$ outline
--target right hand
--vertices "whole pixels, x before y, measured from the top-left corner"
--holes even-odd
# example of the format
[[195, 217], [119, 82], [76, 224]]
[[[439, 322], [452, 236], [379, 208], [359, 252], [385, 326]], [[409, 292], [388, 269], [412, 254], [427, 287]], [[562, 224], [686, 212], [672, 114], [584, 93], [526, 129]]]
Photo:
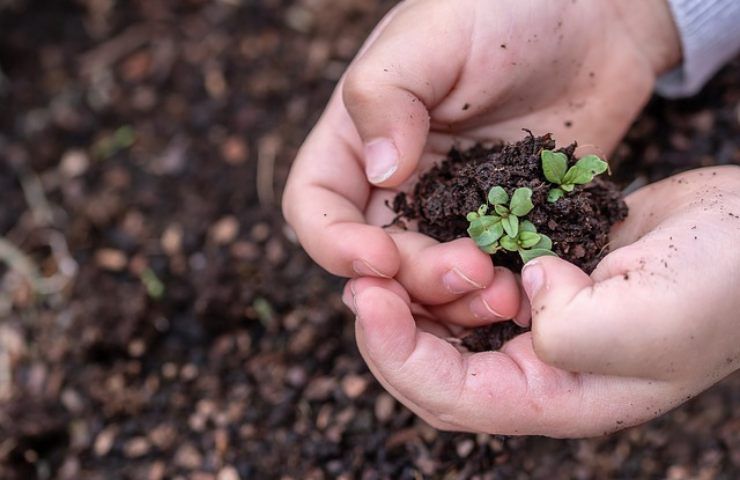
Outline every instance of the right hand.
[[529, 306], [521, 299], [514, 274], [494, 266], [469, 238], [442, 244], [416, 232], [383, 230], [394, 216], [384, 203], [413, 182], [421, 172], [445, 157], [451, 146], [496, 140], [515, 141], [523, 137], [523, 126], [538, 134], [553, 132], [561, 145], [574, 141], [598, 146], [601, 153], [611, 151], [649, 97], [657, 74], [675, 64], [681, 52], [666, 1], [553, 0], [541, 1], [503, 0], [412, 0], [397, 5], [376, 28], [340, 82], [324, 114], [303, 145], [290, 174], [283, 201], [284, 214], [309, 255], [328, 271], [341, 276], [395, 277], [413, 298], [444, 322], [472, 326], [528, 314]]

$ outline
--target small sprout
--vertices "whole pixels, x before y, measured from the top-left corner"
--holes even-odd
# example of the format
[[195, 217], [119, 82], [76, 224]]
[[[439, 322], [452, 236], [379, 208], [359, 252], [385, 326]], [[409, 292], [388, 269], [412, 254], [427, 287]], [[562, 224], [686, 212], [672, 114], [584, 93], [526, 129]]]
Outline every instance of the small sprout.
[[587, 155], [579, 159], [572, 167], [568, 168], [567, 163], [567, 157], [564, 153], [543, 149], [541, 153], [542, 168], [545, 176], [548, 181], [559, 186], [552, 189], [548, 192], [548, 202], [553, 203], [564, 196], [566, 192], [572, 192], [576, 185], [582, 185], [591, 182], [595, 176], [603, 173], [608, 170], [608, 164], [595, 155]]
[[101, 159], [107, 159], [131, 147], [136, 142], [136, 132], [130, 125], [124, 125], [115, 130], [113, 133], [102, 138], [96, 142], [93, 148], [95, 156]]
[[271, 323], [274, 316], [274, 312], [272, 307], [266, 299], [262, 297], [258, 297], [253, 300], [252, 306], [259, 320], [263, 326], [268, 327]]
[[145, 268], [140, 275], [140, 279], [146, 290], [149, 297], [155, 300], [159, 300], [165, 292], [165, 287], [161, 280], [159, 279], [151, 268]]
[[528, 188], [517, 188], [511, 198], [501, 186], [495, 186], [488, 193], [487, 200], [493, 207], [494, 214], [488, 216], [489, 208], [487, 204], [481, 205], [478, 210], [467, 214], [466, 218], [470, 223], [468, 233], [482, 251], [493, 254], [503, 249], [512, 252], [518, 252], [525, 263], [533, 258], [543, 255], [555, 255], [551, 250], [553, 244], [547, 236], [537, 233], [534, 224], [527, 220], [519, 220], [534, 209], [532, 201], [532, 191]]
[[523, 262], [526, 263], [535, 258], [546, 255], [554, 256], [556, 254], [552, 250], [552, 241], [546, 235], [537, 233], [535, 225], [527, 220], [522, 220], [519, 234], [513, 237], [508, 235], [501, 238], [499, 242], [502, 248], [511, 252], [518, 252]]

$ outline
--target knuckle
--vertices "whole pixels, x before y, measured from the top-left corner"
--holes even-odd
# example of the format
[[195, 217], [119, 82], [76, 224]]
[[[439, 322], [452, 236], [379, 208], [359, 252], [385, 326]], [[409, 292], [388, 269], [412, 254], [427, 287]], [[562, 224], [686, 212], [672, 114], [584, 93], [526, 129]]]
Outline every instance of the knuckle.
[[370, 75], [362, 65], [361, 63], [350, 68], [345, 77], [342, 94], [345, 107], [350, 111], [358, 107], [372, 103], [373, 99], [377, 96], [377, 89]]

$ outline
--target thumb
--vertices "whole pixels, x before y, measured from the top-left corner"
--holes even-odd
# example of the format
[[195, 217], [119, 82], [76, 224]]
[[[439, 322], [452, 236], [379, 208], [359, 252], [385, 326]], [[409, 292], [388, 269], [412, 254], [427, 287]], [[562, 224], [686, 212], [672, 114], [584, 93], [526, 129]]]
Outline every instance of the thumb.
[[671, 335], [670, 322], [665, 321], [661, 312], [674, 311], [686, 313], [689, 309], [674, 295], [670, 294], [671, 288], [656, 277], [646, 278], [640, 270], [612, 269], [611, 275], [596, 281], [577, 267], [557, 257], [541, 257], [527, 264], [522, 271], [522, 283], [532, 305], [533, 347], [539, 358], [546, 363], [566, 370], [611, 375], [646, 376], [664, 373], [666, 359], [661, 353], [662, 342]]
[[[445, 36], [433, 31], [435, 22], [418, 22], [419, 7], [411, 5], [395, 11], [393, 17], [382, 25], [374, 41], [370, 42], [349, 68], [343, 81], [342, 92], [344, 104], [362, 140], [366, 175], [371, 183], [385, 187], [399, 186], [414, 172], [424, 149], [430, 125], [429, 111], [452, 89], [463, 64], [463, 56], [458, 52], [465, 51], [463, 28], [449, 28], [450, 34]], [[424, 18], [438, 18], [446, 13], [439, 10], [448, 6], [428, 7], [437, 11], [424, 12]]]

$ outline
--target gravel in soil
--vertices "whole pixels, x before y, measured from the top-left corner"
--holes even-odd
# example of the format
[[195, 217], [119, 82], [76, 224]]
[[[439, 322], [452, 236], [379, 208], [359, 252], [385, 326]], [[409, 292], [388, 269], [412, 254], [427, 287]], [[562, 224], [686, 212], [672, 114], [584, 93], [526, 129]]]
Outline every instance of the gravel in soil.
[[[740, 474], [740, 377], [736, 375], [653, 422], [603, 438], [571, 441], [436, 432], [384, 393], [368, 372], [354, 344], [352, 319], [340, 303], [338, 283], [307, 259], [281, 220], [275, 204], [292, 158], [349, 60], [390, 3], [353, 0], [338, 2], [212, 2], [200, 1], [100, 2], [18, 0], [0, 3], [0, 237], [18, 246], [46, 278], [65, 279], [41, 296], [16, 272], [0, 265], [0, 479], [70, 479], [401, 478], [580, 478], [737, 478]], [[675, 103], [656, 98], [634, 126], [614, 158], [624, 160], [614, 174], [621, 182], [656, 180], [678, 170], [701, 165], [740, 163], [738, 116], [740, 66], [736, 63], [723, 71], [699, 97]]]

